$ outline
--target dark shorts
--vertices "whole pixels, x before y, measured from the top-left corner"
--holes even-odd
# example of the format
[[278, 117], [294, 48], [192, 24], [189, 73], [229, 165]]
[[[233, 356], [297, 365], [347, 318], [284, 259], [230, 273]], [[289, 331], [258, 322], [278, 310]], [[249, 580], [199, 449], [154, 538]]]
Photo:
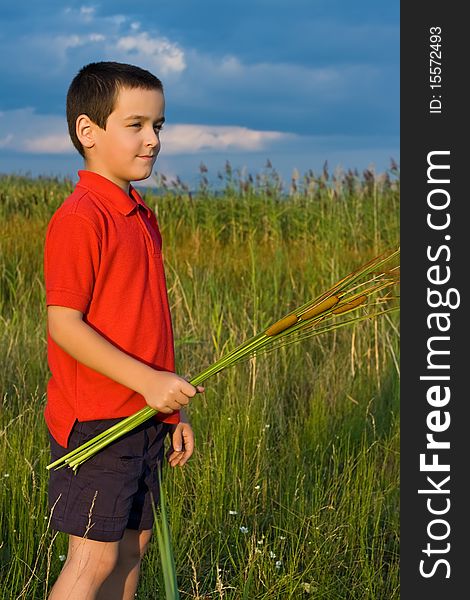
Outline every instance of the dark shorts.
[[[151, 529], [153, 525], [152, 495], [157, 506], [159, 498], [158, 470], [161, 474], [164, 452], [164, 439], [172, 426], [150, 419], [96, 454], [78, 468], [76, 475], [69, 466], [50, 471], [48, 498], [51, 515], [51, 527], [56, 530], [77, 536], [99, 541], [117, 541], [121, 539], [126, 528], [137, 530]], [[49, 432], [52, 462], [123, 419], [107, 419], [82, 422], [76, 421], [69, 438], [68, 448], [61, 447]]]

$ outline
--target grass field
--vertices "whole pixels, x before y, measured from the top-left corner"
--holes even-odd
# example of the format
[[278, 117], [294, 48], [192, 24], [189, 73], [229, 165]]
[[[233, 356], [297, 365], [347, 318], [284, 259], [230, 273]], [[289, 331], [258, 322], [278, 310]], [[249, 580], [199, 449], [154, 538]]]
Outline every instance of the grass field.
[[[399, 426], [398, 319], [395, 313], [286, 347], [228, 370], [206, 383], [206, 394], [198, 396], [189, 409], [198, 447], [185, 469], [163, 471], [181, 598], [238, 600], [339, 599], [395, 600], [399, 598]], [[224, 193], [213, 194], [201, 170], [201, 188], [191, 194], [182, 183], [160, 181], [162, 194], [144, 197], [157, 214], [164, 241], [164, 255], [176, 343], [177, 372], [193, 376], [221, 354], [282, 315], [315, 296], [368, 259], [399, 244], [399, 181], [395, 169], [380, 179], [371, 172], [298, 176], [281, 196], [281, 183], [273, 168], [254, 180], [227, 168], [221, 176]], [[70, 181], [4, 176], [0, 178], [0, 348], [2, 400], [0, 434], [0, 596], [5, 599], [43, 600], [59, 572], [66, 552], [66, 538], [48, 528], [46, 464], [50, 461], [42, 413], [49, 374], [46, 351], [46, 312], [42, 265], [44, 237], [48, 219], [73, 187]], [[144, 560], [138, 599], [156, 600], [165, 597], [156, 541]]]

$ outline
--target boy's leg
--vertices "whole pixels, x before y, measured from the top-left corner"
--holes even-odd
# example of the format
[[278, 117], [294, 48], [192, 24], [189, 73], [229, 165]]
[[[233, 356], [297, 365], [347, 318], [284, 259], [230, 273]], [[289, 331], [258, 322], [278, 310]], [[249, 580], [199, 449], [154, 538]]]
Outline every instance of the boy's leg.
[[143, 458], [146, 467], [139, 483], [139, 490], [135, 495], [129, 519], [123, 536], [120, 540], [118, 562], [116, 568], [103, 585], [98, 596], [98, 600], [133, 600], [136, 591], [139, 578], [141, 560], [146, 551], [152, 536], [153, 516], [152, 498], [158, 506], [160, 492], [158, 473], [161, 469], [164, 450], [164, 440], [171, 427], [167, 424], [150, 421], [145, 428], [143, 439], [145, 449]]
[[70, 535], [69, 542], [68, 556], [62, 570], [51, 591], [49, 600], [96, 600], [100, 587], [116, 566], [119, 553], [119, 542], [101, 542]]
[[[152, 495], [157, 505], [159, 500], [158, 475], [164, 454], [164, 440], [169, 428], [167, 424], [152, 421], [141, 426], [82, 465], [76, 475], [69, 469], [61, 469], [50, 474], [49, 491], [52, 528], [70, 534], [69, 554], [62, 572], [51, 593], [50, 600], [83, 600], [132, 598], [133, 594], [123, 596], [124, 591], [136, 587], [139, 575], [140, 560], [150, 539], [153, 522]], [[100, 421], [77, 423], [69, 438], [72, 449], [108, 427], [108, 422]], [[98, 596], [98, 591], [117, 565], [116, 577], [110, 579], [109, 586], [121, 585], [121, 596], [106, 594], [106, 588]], [[51, 436], [52, 460], [56, 459], [67, 450], [60, 447]], [[84, 563], [91, 567], [83, 573]], [[76, 553], [76, 548], [81, 549], [81, 555]], [[80, 591], [75, 595], [77, 586]]]
[[119, 543], [119, 550], [117, 564], [113, 571], [106, 580], [101, 587], [96, 600], [133, 600], [136, 592], [139, 578], [141, 560], [145, 553], [152, 535], [152, 530], [141, 530], [141, 531], [126, 529], [123, 537]]

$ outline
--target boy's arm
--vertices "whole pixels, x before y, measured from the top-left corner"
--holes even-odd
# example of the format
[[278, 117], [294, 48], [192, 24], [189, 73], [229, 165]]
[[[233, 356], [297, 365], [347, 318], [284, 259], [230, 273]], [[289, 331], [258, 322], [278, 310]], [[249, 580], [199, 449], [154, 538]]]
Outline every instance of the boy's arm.
[[85, 322], [81, 311], [67, 307], [54, 305], [49, 305], [47, 309], [49, 334], [56, 344], [78, 361], [88, 367], [143, 395], [148, 405], [160, 412], [168, 414], [188, 404], [190, 399], [198, 392], [203, 392], [204, 388], [200, 386], [195, 387], [183, 378], [171, 372], [159, 371], [128, 355], [109, 342]]

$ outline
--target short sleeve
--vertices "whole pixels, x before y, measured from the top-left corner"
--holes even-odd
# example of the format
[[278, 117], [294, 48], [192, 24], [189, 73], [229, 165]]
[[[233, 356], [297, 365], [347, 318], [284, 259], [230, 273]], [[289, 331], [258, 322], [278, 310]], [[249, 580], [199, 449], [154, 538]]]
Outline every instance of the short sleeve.
[[75, 213], [63, 216], [51, 220], [46, 235], [44, 254], [44, 273], [46, 297], [46, 305], [58, 305], [73, 308], [85, 312], [92, 298], [94, 285], [98, 272], [100, 259], [101, 239], [91, 221]]

